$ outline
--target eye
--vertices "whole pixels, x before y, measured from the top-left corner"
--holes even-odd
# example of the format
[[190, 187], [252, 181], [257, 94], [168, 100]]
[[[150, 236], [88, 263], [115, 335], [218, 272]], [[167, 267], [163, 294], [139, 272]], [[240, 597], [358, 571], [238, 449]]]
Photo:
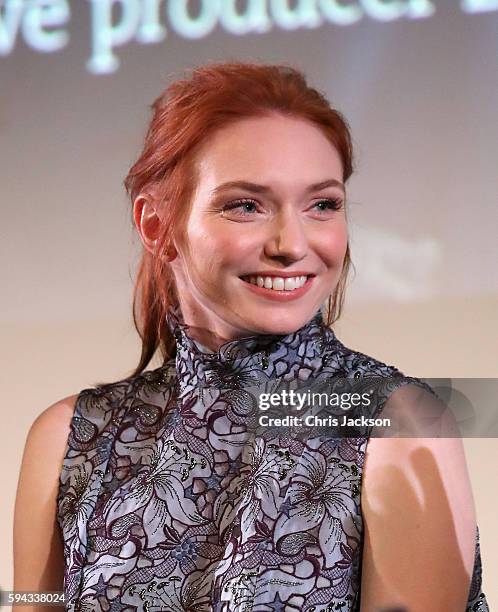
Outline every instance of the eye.
[[324, 213], [330, 210], [336, 211], [342, 209], [342, 201], [339, 199], [324, 199], [315, 203], [314, 206], [316, 207], [320, 205], [323, 207], [319, 208], [319, 212]]
[[232, 202], [223, 207], [222, 211], [229, 211], [239, 209], [243, 212], [236, 214], [239, 216], [251, 216], [251, 213], [255, 211], [257, 204], [254, 200], [248, 199], [241, 199]]

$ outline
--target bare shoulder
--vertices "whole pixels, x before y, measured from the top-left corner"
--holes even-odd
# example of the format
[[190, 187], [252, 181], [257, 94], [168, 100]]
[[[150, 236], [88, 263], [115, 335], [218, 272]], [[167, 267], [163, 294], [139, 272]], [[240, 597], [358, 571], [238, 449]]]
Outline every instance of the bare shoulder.
[[77, 395], [70, 395], [56, 402], [39, 414], [30, 427], [25, 443], [16, 496], [14, 520], [14, 586], [16, 590], [62, 590], [63, 556], [63, 547], [57, 523], [57, 511], [56, 504], [60, 474], [66, 448]]
[[53, 442], [57, 437], [68, 433], [72, 417], [74, 413], [74, 409], [78, 394], [74, 394], [61, 399], [42, 411], [36, 418], [31, 426], [28, 437], [37, 438], [41, 436], [49, 436]]
[[469, 477], [463, 444], [456, 428], [453, 414], [439, 398], [414, 385], [409, 384], [399, 388], [392, 394], [381, 415], [387, 416], [401, 426], [403, 437], [372, 437], [367, 444], [363, 480], [363, 486], [369, 500], [373, 501], [381, 495], [400, 496], [400, 492], [408, 486], [419, 503], [429, 500], [440, 503], [457, 504], [460, 512], [473, 518], [474, 510]]
[[374, 505], [392, 498], [402, 504], [409, 498], [413, 503], [407, 504], [409, 512], [415, 512], [416, 508], [426, 505], [429, 500], [433, 505], [432, 510], [436, 511], [438, 503], [441, 510], [452, 511], [452, 519], [467, 517], [474, 519], [474, 505], [463, 445], [460, 438], [373, 438], [368, 441], [362, 485], [365, 496], [365, 508], [367, 515]]
[[[413, 611], [465, 610], [474, 562], [476, 527], [474, 505], [462, 441], [457, 437], [373, 438], [368, 441], [362, 481], [361, 502], [365, 528], [365, 538], [362, 566], [362, 611], [396, 605], [405, 607]], [[398, 393], [390, 409], [403, 411], [403, 419], [411, 420], [414, 412], [410, 405], [416, 391], [407, 387]], [[447, 423], [447, 430], [451, 430], [451, 422]]]
[[26, 477], [31, 480], [41, 475], [47, 476], [58, 474], [60, 469], [66, 447], [75, 405], [78, 394], [63, 398], [51, 405], [38, 415], [32, 424], [26, 438], [22, 463], [20, 486]]

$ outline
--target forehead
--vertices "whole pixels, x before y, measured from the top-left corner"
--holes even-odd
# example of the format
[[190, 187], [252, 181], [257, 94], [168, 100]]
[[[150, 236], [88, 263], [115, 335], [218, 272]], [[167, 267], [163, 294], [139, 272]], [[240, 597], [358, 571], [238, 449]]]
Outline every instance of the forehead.
[[199, 181], [197, 193], [207, 195], [218, 185], [229, 180], [245, 180], [267, 184], [275, 187], [306, 186], [328, 178], [335, 178], [342, 182], [342, 163], [337, 150], [318, 127], [302, 119], [274, 115], [240, 120], [215, 132], [201, 148], [197, 156], [197, 165]]

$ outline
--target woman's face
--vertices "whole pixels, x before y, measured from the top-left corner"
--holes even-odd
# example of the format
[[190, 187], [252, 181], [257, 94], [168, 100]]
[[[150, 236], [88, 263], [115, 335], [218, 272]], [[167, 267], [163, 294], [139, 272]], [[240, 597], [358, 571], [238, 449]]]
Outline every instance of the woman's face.
[[[171, 263], [177, 286], [184, 321], [199, 330], [198, 339], [213, 349], [225, 341], [259, 333], [288, 334], [306, 324], [335, 288], [339, 279], [347, 246], [347, 226], [344, 208], [343, 171], [339, 154], [318, 128], [303, 120], [275, 115], [270, 117], [241, 120], [216, 132], [201, 149], [197, 157], [199, 179], [187, 221], [184, 240], [189, 241], [189, 253], [179, 241], [174, 242], [177, 254]], [[257, 280], [262, 287], [252, 284], [250, 278]]]

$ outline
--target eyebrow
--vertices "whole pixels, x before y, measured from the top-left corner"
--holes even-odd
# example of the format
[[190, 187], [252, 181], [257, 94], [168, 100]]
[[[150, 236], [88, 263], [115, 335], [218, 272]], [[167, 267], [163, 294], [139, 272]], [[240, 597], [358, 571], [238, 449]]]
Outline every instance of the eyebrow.
[[[211, 195], [216, 196], [225, 191], [234, 188], [239, 188], [254, 193], [265, 194], [271, 193], [271, 188], [267, 186], [241, 180], [231, 181], [223, 183], [212, 190]], [[306, 194], [324, 189], [328, 187], [336, 187], [341, 189], [345, 194], [345, 188], [342, 182], [335, 179], [330, 179], [308, 186], [305, 191]]]

